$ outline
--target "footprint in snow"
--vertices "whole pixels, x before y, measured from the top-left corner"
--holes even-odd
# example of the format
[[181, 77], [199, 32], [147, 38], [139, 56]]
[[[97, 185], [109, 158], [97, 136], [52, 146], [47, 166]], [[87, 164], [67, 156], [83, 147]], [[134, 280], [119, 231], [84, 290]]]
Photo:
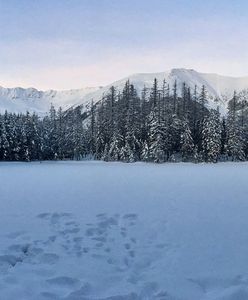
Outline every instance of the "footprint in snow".
[[40, 263], [44, 264], [53, 265], [51, 264], [56, 264], [59, 260], [59, 256], [57, 254], [53, 253], [45, 253], [41, 255], [38, 259]]
[[44, 219], [48, 220], [51, 215], [51, 213], [41, 213], [36, 216], [36, 217], [40, 219]]
[[40, 294], [42, 298], [42, 300], [44, 299], [45, 300], [57, 300], [61, 299], [59, 296], [53, 293], [47, 292], [41, 292], [41, 294]]
[[26, 234], [26, 232], [24, 231], [17, 231], [10, 233], [5, 236], [10, 239], [15, 239], [21, 236]]
[[[86, 282], [77, 290], [72, 292], [62, 300], [73, 300], [86, 299], [85, 296], [89, 295], [91, 293], [92, 289], [90, 283]], [[86, 298], [89, 299], [91, 298]]]
[[47, 279], [46, 282], [50, 285], [61, 287], [65, 287], [69, 288], [74, 287], [80, 285], [80, 281], [79, 279], [66, 276], [58, 276], [60, 277], [56, 277], [49, 279]]
[[1, 255], [0, 258], [0, 267], [3, 266], [11, 267], [15, 267], [16, 264], [22, 262], [23, 260], [21, 256], [13, 255]]

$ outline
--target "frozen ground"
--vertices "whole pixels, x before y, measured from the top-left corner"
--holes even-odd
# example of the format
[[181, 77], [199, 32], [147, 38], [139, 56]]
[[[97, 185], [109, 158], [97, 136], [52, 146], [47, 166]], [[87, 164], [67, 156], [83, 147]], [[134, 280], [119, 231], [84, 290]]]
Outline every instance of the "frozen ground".
[[218, 300], [248, 300], [248, 163], [234, 164], [230, 163], [202, 165], [186, 164], [168, 164], [160, 165], [139, 163], [135, 164], [88, 162], [44, 163], [0, 163], [0, 300], [49, 300], [53, 299], [70, 300]]

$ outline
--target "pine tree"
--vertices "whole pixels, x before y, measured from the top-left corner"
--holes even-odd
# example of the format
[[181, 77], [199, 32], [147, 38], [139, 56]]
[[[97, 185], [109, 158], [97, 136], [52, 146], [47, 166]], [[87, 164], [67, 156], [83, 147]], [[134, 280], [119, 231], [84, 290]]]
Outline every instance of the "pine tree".
[[65, 124], [63, 121], [63, 112], [61, 106], [58, 110], [57, 117], [57, 134], [58, 152], [58, 157], [60, 160], [64, 159], [65, 155], [65, 151], [66, 139], [65, 140], [66, 128]]
[[173, 91], [173, 114], [176, 114], [178, 109], [177, 104], [178, 100], [177, 89], [177, 81], [174, 82]]
[[183, 161], [187, 161], [191, 160], [194, 155], [194, 144], [191, 131], [189, 127], [188, 121], [183, 121], [182, 124], [182, 129], [180, 145], [181, 143], [181, 149], [182, 157]]
[[236, 161], [241, 160], [241, 161], [245, 159], [244, 147], [244, 143], [242, 135], [242, 133], [238, 124], [238, 115], [237, 113], [238, 101], [236, 92], [235, 91], [232, 100], [229, 102], [228, 111], [227, 126], [228, 124], [227, 137], [227, 150], [228, 154], [231, 158], [231, 160]]
[[120, 160], [120, 150], [122, 142], [122, 138], [118, 132], [117, 130], [116, 130], [113, 135], [112, 139], [110, 143], [109, 151], [108, 155], [109, 159], [113, 161], [117, 161]]
[[149, 148], [147, 142], [145, 141], [142, 146], [141, 160], [147, 162], [150, 160], [149, 155]]
[[205, 161], [210, 162], [217, 162], [221, 151], [221, 128], [219, 112], [215, 110], [210, 110], [210, 112], [209, 116], [206, 116], [203, 122], [202, 141], [202, 148], [203, 154]]
[[9, 155], [10, 153], [10, 145], [7, 136], [6, 128], [5, 123], [5, 118], [2, 118], [1, 127], [1, 131], [0, 146], [0, 150], [1, 160], [7, 160], [11, 157]]

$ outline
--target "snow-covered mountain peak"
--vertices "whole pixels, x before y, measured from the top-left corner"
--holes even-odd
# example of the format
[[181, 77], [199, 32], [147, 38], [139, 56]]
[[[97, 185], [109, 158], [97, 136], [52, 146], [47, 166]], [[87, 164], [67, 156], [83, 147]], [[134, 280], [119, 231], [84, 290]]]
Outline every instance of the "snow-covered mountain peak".
[[167, 71], [156, 73], [136, 73], [102, 87], [90, 87], [61, 91], [52, 90], [42, 91], [32, 88], [25, 89], [20, 87], [12, 88], [8, 88], [0, 87], [0, 112], [7, 110], [13, 112], [17, 112], [34, 111], [42, 116], [49, 110], [51, 103], [57, 108], [61, 106], [64, 109], [74, 106], [80, 105], [84, 108], [88, 106], [91, 101], [96, 102], [100, 100], [103, 94], [107, 93], [110, 87], [114, 86], [121, 91], [128, 80], [133, 83], [139, 94], [144, 87], [151, 88], [156, 77], [160, 86], [164, 80], [172, 87], [177, 81], [178, 94], [180, 95], [184, 81], [192, 91], [197, 85], [199, 92], [202, 85], [205, 85], [209, 98], [209, 106], [215, 107], [218, 105], [223, 112], [226, 108], [227, 100], [231, 98], [235, 89], [238, 92], [248, 88], [248, 77], [236, 77], [224, 76], [212, 73], [200, 73], [193, 69], [175, 68]]
[[84, 96], [95, 91], [99, 89], [99, 87], [89, 87], [80, 89], [60, 91], [53, 90], [41, 91], [34, 88], [26, 88], [26, 89], [19, 87], [12, 88], [8, 88], [0, 87], [0, 112], [7, 110], [11, 112], [19, 113], [28, 111], [35, 112], [41, 115], [47, 113], [52, 103], [57, 109], [61, 106], [64, 110], [74, 105], [79, 104], [77, 105], [83, 104], [84, 100]]

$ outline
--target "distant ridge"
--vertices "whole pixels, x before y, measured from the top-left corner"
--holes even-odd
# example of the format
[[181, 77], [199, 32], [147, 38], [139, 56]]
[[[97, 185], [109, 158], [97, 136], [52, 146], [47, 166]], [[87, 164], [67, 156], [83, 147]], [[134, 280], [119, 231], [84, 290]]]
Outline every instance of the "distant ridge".
[[133, 83], [139, 94], [145, 85], [148, 89], [152, 86], [154, 78], [156, 77], [161, 85], [164, 78], [171, 88], [175, 81], [177, 82], [179, 96], [183, 82], [184, 83], [193, 90], [196, 84], [199, 88], [204, 84], [208, 93], [208, 105], [211, 107], [215, 107], [219, 106], [222, 111], [226, 111], [227, 100], [231, 98], [234, 90], [238, 92], [248, 88], [248, 77], [232, 77], [209, 73], [201, 73], [191, 69], [177, 68], [169, 71], [157, 73], [140, 73], [131, 75], [127, 77], [111, 83], [109, 85], [102, 87], [92, 87], [62, 91], [51, 90], [47, 91], [40, 91], [34, 88], [29, 88], [25, 89], [20, 87], [14, 88], [6, 88], [0, 87], [0, 112], [4, 112], [6, 110], [17, 113], [29, 111], [38, 113], [39, 115], [43, 115], [47, 113], [51, 104], [51, 103], [57, 108], [61, 106], [64, 109], [80, 105], [85, 109], [93, 99], [94, 103], [100, 100], [103, 94], [107, 92], [112, 85], [121, 90], [128, 79]]

